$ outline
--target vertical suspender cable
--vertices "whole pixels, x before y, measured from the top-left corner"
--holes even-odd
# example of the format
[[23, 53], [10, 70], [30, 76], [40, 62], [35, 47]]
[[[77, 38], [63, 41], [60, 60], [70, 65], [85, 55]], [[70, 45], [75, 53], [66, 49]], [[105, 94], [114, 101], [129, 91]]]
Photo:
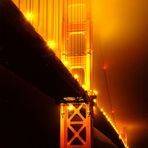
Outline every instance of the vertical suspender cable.
[[54, 31], [54, 0], [52, 0], [52, 10], [53, 8], [52, 13], [52, 18], [51, 19], [52, 23], [51, 21], [52, 27], [51, 26], [52, 29], [51, 34], [51, 38], [53, 41]]
[[18, 2], [18, 6], [20, 10], [20, 0]]
[[[76, 60], [76, 65], [78, 65], [78, 36], [79, 35], [75, 34], [76, 44], [75, 42], [76, 46], [76, 51], [75, 49], [76, 57], [77, 57]], [[78, 0], [76, 0], [75, 8], [76, 20], [75, 24], [76, 26], [76, 32], [78, 32], [78, 28], [77, 26], [78, 24], [77, 25], [78, 21], [77, 23], [78, 16], [77, 18], [78, 13], [77, 15], [78, 11], [77, 13]], [[77, 74], [78, 72], [78, 67], [76, 70]]]
[[[33, 16], [33, 0], [30, 0], [30, 11]], [[31, 19], [31, 23], [33, 26], [33, 19]]]
[[[73, 10], [72, 5], [72, 0], [70, 2], [69, 11], [70, 15], [69, 13], [69, 21], [70, 31], [72, 28], [72, 8]], [[67, 42], [69, 42], [69, 46], [68, 50], [70, 50], [69, 54], [70, 53], [71, 55], [72, 44], [73, 46], [72, 41], [73, 40], [70, 40], [71, 38], [72, 39], [70, 34], [69, 34], [69, 41]], [[67, 15], [68, 17], [68, 14]]]
[[[58, 35], [57, 42], [58, 46], [57, 44], [58, 52], [59, 52], [59, 35], [60, 31], [59, 28], [59, 24], [60, 20], [59, 22], [60, 18], [60, 14], [59, 16], [60, 12], [60, 1], [58, 0], [58, 5], [57, 3], [58, 11], [58, 17], [57, 15], [58, 19], [57, 18], [58, 23], [57, 21], [58, 26], [57, 35]], [[59, 54], [60, 53], [58, 53], [58, 54]]]
[[38, 30], [40, 30], [40, 0], [38, 0]]

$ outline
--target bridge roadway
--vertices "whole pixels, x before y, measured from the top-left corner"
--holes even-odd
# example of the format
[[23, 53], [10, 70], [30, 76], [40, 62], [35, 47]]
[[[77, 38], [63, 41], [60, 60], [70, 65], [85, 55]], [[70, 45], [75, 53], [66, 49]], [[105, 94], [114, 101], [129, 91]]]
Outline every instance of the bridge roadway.
[[[10, 0], [1, 0], [0, 3], [0, 70], [0, 115], [1, 113], [0, 133], [2, 138], [0, 143], [0, 147], [13, 147], [18, 148], [39, 147], [45, 147], [58, 148], [60, 143], [59, 138], [59, 102], [63, 97], [70, 96], [81, 96], [85, 98], [86, 94], [62, 63], [48, 47], [40, 35], [36, 33], [34, 29], [25, 19], [21, 13]], [[106, 148], [115, 147], [123, 148], [124, 146], [118, 135], [98, 108], [97, 114], [94, 118], [94, 147], [108, 147]]]

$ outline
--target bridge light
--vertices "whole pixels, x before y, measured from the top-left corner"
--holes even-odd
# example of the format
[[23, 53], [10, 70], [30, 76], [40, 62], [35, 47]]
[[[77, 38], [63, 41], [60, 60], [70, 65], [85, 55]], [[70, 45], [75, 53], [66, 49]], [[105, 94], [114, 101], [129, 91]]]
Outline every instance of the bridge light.
[[87, 90], [87, 88], [85, 84], [83, 84], [82, 87], [84, 90]]
[[102, 68], [104, 69], [102, 70], [107, 70], [109, 66], [108, 64], [104, 64]]
[[93, 99], [93, 101], [96, 105], [97, 102], [97, 99]]
[[68, 110], [71, 111], [75, 110], [74, 109], [74, 106], [71, 104], [68, 105]]
[[55, 41], [51, 40], [52, 41], [47, 41], [47, 44], [49, 48], [54, 49], [55, 49], [56, 45]]
[[27, 12], [25, 15], [25, 16], [28, 21], [32, 21], [34, 16], [33, 17], [33, 13], [31, 12]]
[[93, 93], [96, 95], [98, 95], [98, 91], [97, 90], [93, 90]]
[[99, 109], [102, 111], [100, 112], [104, 112], [103, 108]]
[[112, 125], [111, 120], [108, 116], [107, 119]]
[[66, 60], [64, 60], [63, 63], [67, 68], [68, 65], [68, 61]]
[[79, 75], [78, 74], [74, 74], [74, 78], [77, 79], [79, 78]]

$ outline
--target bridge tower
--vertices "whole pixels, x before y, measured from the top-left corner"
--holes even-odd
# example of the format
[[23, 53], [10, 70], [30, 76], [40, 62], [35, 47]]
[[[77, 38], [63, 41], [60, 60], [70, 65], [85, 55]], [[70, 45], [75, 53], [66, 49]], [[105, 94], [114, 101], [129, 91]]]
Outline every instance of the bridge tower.
[[[92, 41], [91, 18], [91, 5], [90, 0], [64, 0], [63, 7], [63, 23], [62, 21], [63, 29], [62, 40], [61, 59], [65, 65], [80, 84], [81, 86], [92, 94], [91, 99], [94, 94], [88, 90], [92, 90], [92, 80], [91, 82], [92, 76]], [[89, 100], [88, 103], [84, 103], [84, 98], [75, 98], [69, 97], [64, 99], [64, 103], [61, 103], [60, 118], [61, 123], [60, 124], [60, 148], [91, 148], [92, 146], [92, 108], [92, 99]]]
[[[92, 116], [93, 112], [92, 110], [93, 98], [96, 97], [97, 91], [92, 91], [93, 87], [92, 82], [92, 66], [93, 56], [92, 39], [91, 6], [91, 0], [12, 0], [16, 5], [23, 13], [26, 18], [34, 27], [37, 32], [43, 37], [47, 44], [56, 54], [62, 61], [69, 70], [77, 80], [83, 88], [87, 90], [89, 96], [89, 100], [85, 104], [84, 98], [71, 98], [73, 97], [64, 98], [61, 104], [61, 148], [73, 147], [92, 148], [92, 137], [91, 133], [92, 129]], [[126, 147], [127, 141], [127, 132], [124, 127], [119, 137], [124, 139], [125, 145]], [[101, 111], [115, 129], [118, 134], [115, 126], [114, 126], [102, 108]]]

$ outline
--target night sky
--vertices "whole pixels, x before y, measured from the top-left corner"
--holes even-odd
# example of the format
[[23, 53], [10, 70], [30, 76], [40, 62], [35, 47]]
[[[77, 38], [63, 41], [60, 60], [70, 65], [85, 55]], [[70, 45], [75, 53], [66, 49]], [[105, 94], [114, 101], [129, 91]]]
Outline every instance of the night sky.
[[[109, 114], [111, 111], [111, 104], [114, 111], [114, 116], [118, 126], [121, 125], [127, 127], [128, 141], [130, 148], [147, 148], [148, 146], [148, 126], [148, 108], [147, 110], [148, 102], [148, 37], [148, 10], [147, 8], [148, 4], [148, 0], [126, 0], [122, 1], [116, 0], [102, 0], [104, 1], [93, 0], [93, 13], [94, 55], [94, 68], [95, 76], [94, 74], [95, 85], [99, 92], [98, 102]], [[102, 68], [103, 63], [108, 64], [108, 68], [105, 73]], [[110, 97], [108, 97], [107, 88], [108, 85], [108, 89]]]

